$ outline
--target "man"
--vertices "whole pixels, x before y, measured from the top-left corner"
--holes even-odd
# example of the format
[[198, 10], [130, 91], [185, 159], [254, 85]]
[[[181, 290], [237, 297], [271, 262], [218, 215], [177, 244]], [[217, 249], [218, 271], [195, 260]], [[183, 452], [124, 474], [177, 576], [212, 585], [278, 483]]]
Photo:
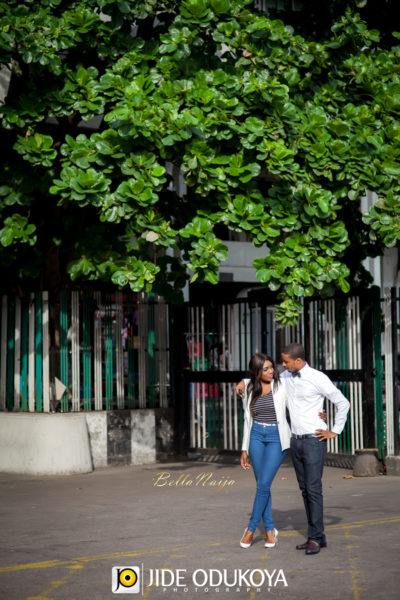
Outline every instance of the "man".
[[[299, 344], [293, 343], [284, 348], [282, 354], [282, 362], [286, 370], [282, 375], [286, 385], [287, 403], [291, 420], [292, 437], [291, 442], [291, 455], [297, 478], [303, 497], [308, 523], [308, 538], [306, 542], [297, 546], [296, 549], [304, 549], [306, 554], [310, 555], [317, 554], [321, 547], [327, 546], [324, 530], [323, 517], [322, 476], [326, 453], [327, 439], [337, 437], [343, 430], [350, 404], [340, 391], [325, 374], [309, 366], [305, 360], [304, 348]], [[336, 408], [335, 420], [332, 430], [328, 430], [325, 422], [319, 418], [325, 397], [335, 404]]]
[[[337, 437], [343, 430], [350, 404], [340, 391], [325, 374], [315, 369], [311, 368], [305, 360], [304, 348], [300, 344], [292, 343], [284, 348], [282, 354], [283, 365], [286, 370], [281, 376], [285, 383], [287, 404], [290, 416], [292, 433], [291, 444], [291, 455], [299, 486], [302, 492], [308, 524], [308, 538], [304, 543], [296, 546], [298, 550], [305, 550], [306, 555], [313, 555], [319, 553], [320, 549], [327, 546], [324, 530], [323, 514], [322, 476], [326, 453], [327, 439]], [[328, 430], [326, 423], [319, 417], [323, 407], [324, 398], [328, 398], [336, 407], [335, 421], [332, 430]], [[244, 382], [238, 385], [237, 391], [243, 388]]]

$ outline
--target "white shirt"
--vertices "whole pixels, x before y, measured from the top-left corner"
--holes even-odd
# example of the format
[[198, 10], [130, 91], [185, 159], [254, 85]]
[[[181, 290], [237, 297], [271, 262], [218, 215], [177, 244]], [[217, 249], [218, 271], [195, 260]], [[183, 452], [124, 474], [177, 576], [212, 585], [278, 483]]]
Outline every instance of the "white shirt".
[[345, 424], [350, 404], [341, 392], [324, 373], [312, 368], [307, 363], [299, 372], [301, 377], [293, 377], [291, 373], [287, 371], [281, 374], [281, 378], [285, 380], [287, 403], [290, 415], [292, 433], [297, 435], [312, 434], [318, 429], [327, 430], [327, 425], [318, 415], [322, 410], [325, 397], [335, 404], [336, 408], [335, 421], [331, 431], [337, 434], [341, 433]]

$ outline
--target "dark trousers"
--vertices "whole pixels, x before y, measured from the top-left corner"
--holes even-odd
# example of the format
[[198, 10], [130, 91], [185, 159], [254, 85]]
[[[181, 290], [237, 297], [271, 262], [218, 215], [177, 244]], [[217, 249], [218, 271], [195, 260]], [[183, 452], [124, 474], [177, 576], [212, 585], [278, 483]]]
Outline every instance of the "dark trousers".
[[322, 482], [322, 476], [327, 447], [326, 440], [320, 442], [318, 438], [311, 437], [303, 439], [291, 439], [291, 455], [299, 486], [303, 496], [308, 525], [308, 538], [321, 543], [326, 542], [325, 538], [323, 520], [323, 505]]

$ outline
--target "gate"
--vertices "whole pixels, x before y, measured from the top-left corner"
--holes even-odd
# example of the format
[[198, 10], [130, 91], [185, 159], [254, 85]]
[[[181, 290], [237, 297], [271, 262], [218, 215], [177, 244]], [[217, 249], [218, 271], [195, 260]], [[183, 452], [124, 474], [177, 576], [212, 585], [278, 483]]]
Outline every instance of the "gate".
[[190, 369], [185, 373], [188, 386], [190, 409], [190, 429], [189, 438], [191, 447], [206, 448], [211, 447], [232, 450], [238, 449], [241, 443], [243, 416], [242, 403], [238, 399], [235, 392], [235, 384], [245, 375], [249, 357], [256, 352], [264, 349], [272, 355], [274, 351], [274, 340], [270, 334], [273, 329], [273, 313], [268, 308], [255, 302], [243, 301], [227, 304], [188, 307], [188, 329], [186, 335], [186, 345]]
[[383, 306], [384, 324], [384, 368], [385, 374], [384, 381], [385, 385], [384, 404], [384, 418], [386, 450], [386, 454], [390, 456], [395, 456], [400, 454], [400, 432], [399, 423], [400, 401], [400, 357], [399, 353], [400, 347], [400, 296], [399, 291], [394, 288], [386, 288], [384, 291]]
[[[205, 305], [187, 304], [186, 309], [185, 340], [186, 361], [181, 389], [186, 407], [187, 446], [194, 449], [241, 450], [243, 419], [242, 400], [235, 395], [235, 384], [245, 376], [249, 359], [256, 351], [265, 352], [280, 361], [281, 350], [287, 344], [294, 341], [304, 344], [309, 364], [327, 374], [350, 401], [351, 409], [344, 431], [338, 438], [328, 441], [328, 451], [335, 454], [353, 455], [356, 449], [378, 447], [379, 457], [384, 454], [382, 387], [382, 373], [379, 296], [375, 291], [367, 291], [361, 297], [355, 296], [324, 300], [307, 300], [298, 326], [281, 328], [273, 321], [274, 309], [263, 291], [230, 303], [212, 303]], [[334, 407], [327, 401], [328, 426], [332, 425], [334, 418]]]
[[[328, 453], [353, 455], [356, 449], [377, 447], [379, 459], [384, 455], [382, 384], [381, 330], [379, 289], [364, 292], [362, 296], [341, 297], [330, 300], [309, 300], [305, 316], [306, 323], [305, 327], [306, 335], [305, 342], [306, 354], [311, 365], [327, 374], [350, 402], [350, 412], [344, 429], [341, 435], [334, 439], [328, 440]], [[328, 427], [333, 427], [335, 407], [328, 401], [326, 405]]]

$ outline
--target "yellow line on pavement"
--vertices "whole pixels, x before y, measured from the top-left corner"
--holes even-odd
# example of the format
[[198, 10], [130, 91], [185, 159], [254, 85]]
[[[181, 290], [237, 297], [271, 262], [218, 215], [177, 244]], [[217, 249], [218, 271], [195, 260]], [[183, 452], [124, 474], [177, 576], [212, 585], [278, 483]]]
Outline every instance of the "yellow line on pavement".
[[[116, 552], [97, 555], [77, 557], [65, 560], [53, 560], [0, 567], [0, 573], [14, 572], [33, 569], [51, 568], [114, 559], [125, 557], [126, 558], [142, 557], [146, 555], [159, 554], [167, 552], [181, 552], [188, 549], [205, 547], [206, 548], [220, 546], [233, 543], [235, 541], [230, 538], [219, 542], [194, 544], [180, 544], [173, 546], [163, 546], [154, 548], [137, 550], [125, 552]], [[334, 525], [326, 527], [326, 530], [332, 532], [364, 527], [368, 526], [381, 525], [393, 523], [400, 523], [400, 515], [395, 517], [380, 518], [343, 524]], [[296, 537], [300, 534], [298, 530], [284, 531], [280, 530], [280, 537]], [[260, 535], [259, 537], [265, 537]]]
[[50, 594], [57, 589], [62, 586], [69, 582], [70, 579], [76, 570], [82, 569], [83, 565], [76, 564], [68, 567], [69, 571], [67, 573], [62, 579], [56, 580], [51, 582], [49, 587], [44, 591], [38, 595], [29, 597], [27, 600], [49, 600], [49, 594]]

